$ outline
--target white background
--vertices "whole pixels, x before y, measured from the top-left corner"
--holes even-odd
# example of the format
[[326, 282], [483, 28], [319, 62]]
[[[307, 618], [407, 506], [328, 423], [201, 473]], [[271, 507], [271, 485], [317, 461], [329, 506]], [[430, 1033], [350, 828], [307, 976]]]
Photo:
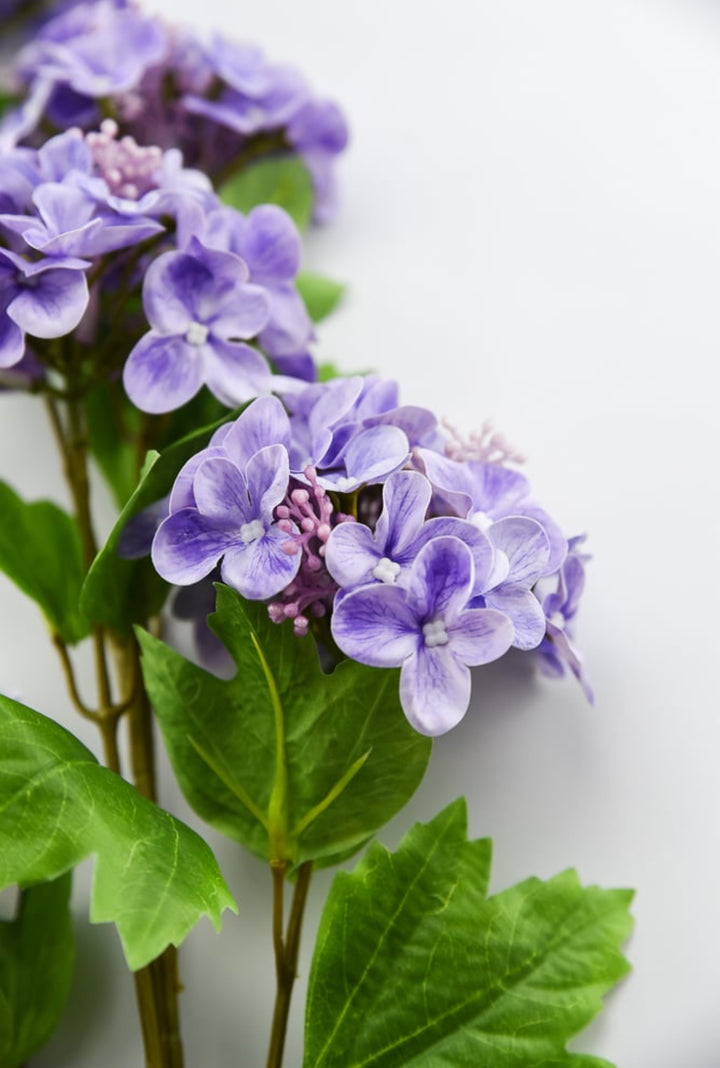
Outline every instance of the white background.
[[[628, 949], [635, 970], [608, 1002], [606, 1012], [572, 1047], [604, 1056], [622, 1068], [716, 1068], [720, 1062], [719, 777], [717, 400], [720, 258], [720, 8], [697, 0], [518, 0], [438, 3], [312, 0], [232, 5], [221, 0], [164, 0], [156, 9], [261, 43], [272, 56], [302, 66], [319, 90], [342, 103], [352, 126], [353, 144], [339, 170], [344, 202], [338, 220], [309, 239], [307, 264], [351, 283], [347, 305], [322, 331], [319, 354], [349, 369], [374, 368], [401, 381], [405, 401], [432, 407], [469, 431], [489, 416], [527, 456], [535, 494], [572, 534], [587, 530], [594, 557], [578, 632], [597, 692], [596, 708], [588, 708], [576, 683], [540, 680], [517, 661], [476, 672], [472, 708], [460, 728], [436, 744], [428, 776], [409, 808], [380, 835], [391, 846], [415, 819], [426, 819], [462, 791], [469, 799], [471, 833], [495, 838], [494, 890], [533, 873], [544, 877], [573, 864], [586, 882], [636, 887], [636, 931]], [[212, 833], [208, 835], [241, 908], [218, 939], [205, 922], [189, 937], [182, 952], [184, 1029], [188, 1068], [251, 1068], [263, 1064], [272, 993], [267, 874], [261, 865]], [[51, 1045], [31, 1062], [39, 1068], [128, 1068], [142, 1063], [132, 993], [113, 930], [85, 924], [88, 865], [76, 889], [80, 966], [67, 1016]], [[95, 749], [94, 733], [70, 713], [37, 611], [0, 579], [3, 626], [0, 687], [69, 724]], [[48, 433], [34, 402], [2, 397], [2, 474], [29, 496], [63, 495]], [[316, 878], [309, 912], [287, 1064], [301, 1063], [301, 1008], [314, 931], [330, 875]], [[167, 771], [161, 788], [165, 805], [182, 815], [188, 812]]]

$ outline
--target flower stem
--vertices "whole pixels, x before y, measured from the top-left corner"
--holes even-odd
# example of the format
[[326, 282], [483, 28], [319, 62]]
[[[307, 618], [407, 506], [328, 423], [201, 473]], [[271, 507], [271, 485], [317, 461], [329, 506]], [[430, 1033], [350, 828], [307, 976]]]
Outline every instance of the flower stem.
[[286, 934], [283, 938], [283, 893], [286, 869], [284, 864], [272, 864], [273, 886], [273, 939], [275, 951], [276, 977], [276, 996], [269, 1049], [266, 1068], [280, 1068], [283, 1056], [292, 992], [296, 976], [302, 924], [312, 870], [312, 861], [307, 861], [299, 867]]
[[[119, 720], [126, 712], [129, 727], [132, 776], [138, 791], [153, 802], [157, 799], [151, 707], [142, 683], [138, 647], [134, 637], [122, 640], [95, 623], [90, 630], [93, 644], [98, 708], [90, 709], [80, 698], [67, 648], [58, 636], [55, 641], [73, 703], [81, 713], [95, 721], [101, 732], [105, 763], [113, 772], [122, 773], [117, 737]], [[177, 996], [180, 990], [176, 949], [171, 945], [161, 956], [134, 974], [137, 1001], [147, 1068], [183, 1068], [183, 1054], [180, 1034]], [[89, 570], [97, 553], [91, 513], [85, 414], [81, 390], [71, 388], [78, 383], [68, 382], [65, 423], [54, 399], [46, 395], [46, 405], [70, 490], [81, 539], [85, 571]], [[108, 645], [112, 646], [121, 695], [119, 703], [114, 704], [107, 655]]]

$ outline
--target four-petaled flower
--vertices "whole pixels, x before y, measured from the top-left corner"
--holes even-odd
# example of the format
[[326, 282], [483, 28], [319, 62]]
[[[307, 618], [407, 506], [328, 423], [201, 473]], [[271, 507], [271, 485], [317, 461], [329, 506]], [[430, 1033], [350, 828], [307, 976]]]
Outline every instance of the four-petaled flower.
[[194, 506], [182, 508], [168, 516], [159, 527], [152, 546], [152, 560], [159, 574], [169, 582], [184, 585], [195, 583], [210, 573], [221, 560], [222, 580], [248, 599], [265, 600], [277, 594], [292, 581], [300, 565], [300, 555], [287, 553], [287, 545], [297, 528], [280, 527], [273, 516], [273, 509], [285, 498], [289, 477], [288, 452], [280, 444], [265, 446], [252, 456], [243, 470], [226, 457], [216, 456], [205, 459], [196, 470], [193, 480]]
[[467, 608], [476, 579], [471, 550], [456, 537], [442, 536], [426, 544], [414, 561], [407, 589], [383, 583], [360, 587], [337, 601], [331, 623], [334, 640], [345, 654], [372, 667], [401, 667], [400, 699], [407, 718], [419, 732], [433, 736], [447, 732], [462, 719], [469, 704], [471, 684], [469, 666], [486, 664], [504, 655], [514, 640], [513, 626], [507, 616], [491, 608]]
[[143, 304], [152, 329], [134, 346], [125, 365], [123, 379], [127, 395], [143, 412], [158, 413], [170, 411], [189, 401], [204, 384], [223, 402], [233, 406], [275, 387], [269, 366], [260, 353], [240, 340], [255, 337], [268, 320], [268, 301], [262, 289], [247, 283], [248, 271], [245, 262], [233, 253], [206, 249], [193, 238], [186, 252], [165, 252], [152, 263], [145, 276], [143, 288]]
[[9, 368], [19, 363], [25, 352], [25, 334], [40, 338], [54, 338], [66, 334], [77, 326], [88, 305], [88, 289], [83, 269], [88, 265], [80, 261], [68, 259], [46, 259], [32, 264], [10, 250], [0, 249], [0, 368]]

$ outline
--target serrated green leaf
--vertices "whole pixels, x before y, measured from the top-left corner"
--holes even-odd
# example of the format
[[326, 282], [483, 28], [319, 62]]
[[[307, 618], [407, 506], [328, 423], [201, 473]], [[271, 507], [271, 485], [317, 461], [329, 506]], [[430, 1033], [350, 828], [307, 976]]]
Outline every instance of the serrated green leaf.
[[241, 842], [263, 859], [270, 859], [270, 806], [277, 775], [276, 713], [280, 714], [284, 740], [281, 751], [287, 783], [285, 821], [288, 830], [286, 859], [297, 864], [311, 859], [323, 864], [333, 863], [339, 854], [349, 855], [405, 804], [422, 780], [432, 743], [409, 728], [398, 701], [398, 672], [373, 669], [347, 660], [328, 676], [321, 671], [313, 639], [297, 639], [291, 626], [271, 624], [265, 606], [244, 601], [228, 587], [218, 586], [217, 612], [210, 622], [239, 666], [234, 680], [222, 681], [200, 669], [148, 634], [139, 633], [144, 677], [180, 785], [191, 806], [216, 829]]
[[19, 1068], [30, 1054], [41, 1047], [54, 1031], [62, 1013], [69, 990], [74, 965], [74, 946], [69, 905], [71, 876], [69, 872], [55, 880], [27, 888], [21, 893], [18, 914], [12, 922], [0, 922], [0, 1068]]
[[309, 315], [313, 322], [321, 321], [330, 315], [335, 309], [345, 293], [346, 285], [312, 272], [303, 271], [299, 273], [296, 279], [296, 287], [306, 306]]
[[467, 842], [465, 804], [457, 801], [426, 825], [416, 824], [393, 854], [374, 843], [353, 873], [337, 873], [322, 916], [311, 971], [307, 1003], [305, 1068], [436, 1068], [440, 1066], [498, 1068], [601, 1068], [603, 1061], [565, 1051], [566, 1042], [601, 1010], [603, 995], [629, 968], [619, 948], [631, 929], [630, 891], [582, 887], [574, 871], [565, 872], [545, 882], [533, 878], [492, 897], [485, 898], [490, 856], [489, 842]]
[[170, 944], [179, 945], [198, 920], [206, 914], [218, 929], [222, 911], [235, 905], [210, 849], [195, 832], [143, 797], [132, 785], [97, 763], [96, 759], [76, 738], [53, 721], [5, 697], [0, 697], [0, 884], [0, 890], [15, 883], [26, 886], [58, 877], [89, 855], [96, 855], [90, 921], [116, 924], [129, 967], [136, 970], [154, 959]]
[[49, 501], [25, 502], [5, 482], [0, 482], [0, 568], [17, 586], [40, 606], [51, 628], [70, 644], [77, 642], [87, 635], [89, 627], [79, 607], [79, 600], [83, 577], [82, 551], [80, 537], [76, 522], [58, 506]]
[[165, 497], [170, 491], [178, 471], [189, 458], [204, 447], [217, 427], [238, 413], [228, 412], [224, 419], [186, 435], [161, 453], [149, 454], [137, 487], [123, 509], [106, 543], [94, 561], [82, 587], [80, 601], [83, 611], [94, 622], [100, 623], [125, 636], [131, 632], [134, 623], [146, 620], [160, 610], [170, 588], [156, 572], [148, 556], [134, 560], [123, 559], [118, 554], [119, 542], [128, 521], [144, 509]]
[[229, 179], [218, 192], [222, 201], [245, 214], [260, 204], [276, 204], [283, 208], [292, 218], [300, 230], [304, 230], [309, 223], [313, 204], [313, 189], [312, 180], [306, 166], [297, 155], [281, 155], [258, 160]]

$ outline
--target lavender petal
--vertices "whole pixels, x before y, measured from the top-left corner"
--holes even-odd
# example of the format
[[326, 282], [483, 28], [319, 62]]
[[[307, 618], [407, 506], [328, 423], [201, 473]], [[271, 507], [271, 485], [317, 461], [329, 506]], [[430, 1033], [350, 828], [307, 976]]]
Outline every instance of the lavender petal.
[[410, 723], [418, 732], [432, 737], [444, 734], [458, 724], [464, 716], [469, 705], [471, 689], [471, 677], [469, 669], [452, 652], [449, 645], [432, 647], [423, 646], [403, 664], [400, 681], [400, 698], [403, 709]]
[[340, 600], [336, 600], [331, 625], [333, 637], [339, 647], [346, 655], [367, 665], [381, 667], [397, 667], [415, 652], [420, 641], [418, 624], [402, 590], [395, 586], [364, 586], [351, 592]]

